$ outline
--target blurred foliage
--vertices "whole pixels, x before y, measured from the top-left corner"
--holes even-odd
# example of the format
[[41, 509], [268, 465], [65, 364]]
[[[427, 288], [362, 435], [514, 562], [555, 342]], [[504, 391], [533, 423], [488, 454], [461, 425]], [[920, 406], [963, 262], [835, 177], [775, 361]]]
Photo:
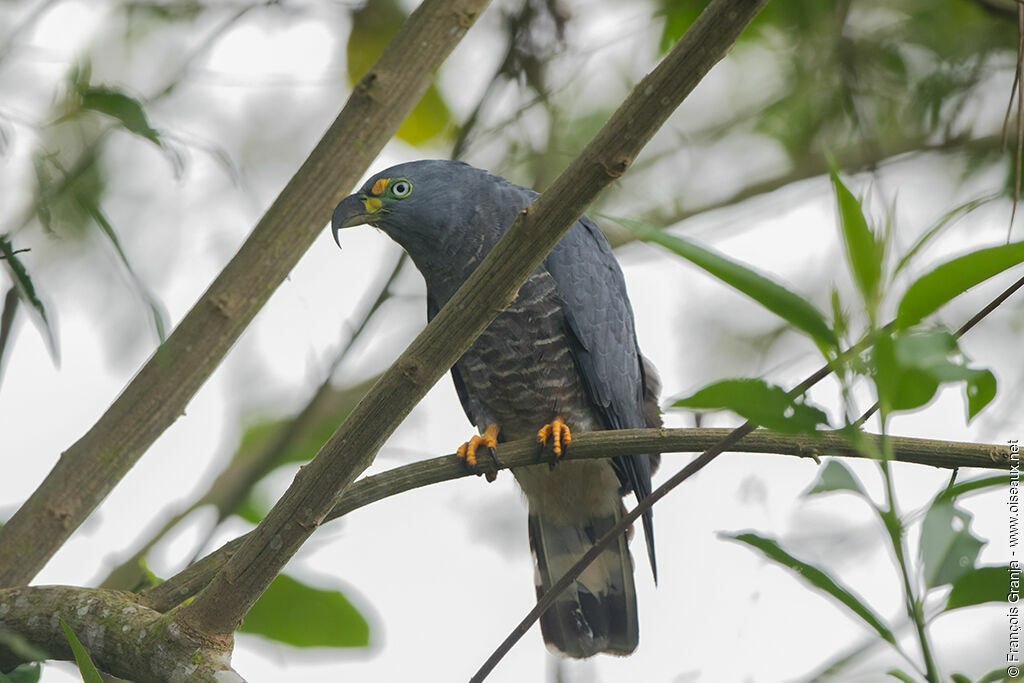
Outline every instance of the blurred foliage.
[[[406, 20], [407, 15], [396, 0], [371, 0], [362, 7], [352, 13], [352, 29], [347, 42], [347, 66], [350, 85], [354, 85], [375, 63]], [[441, 136], [449, 136], [453, 129], [453, 118], [437, 86], [431, 85], [415, 108], [399, 129], [397, 136], [412, 145], [420, 146]]]
[[44, 335], [52, 358], [57, 362], [59, 355], [56, 339], [44, 306], [37, 295], [29, 273], [17, 254], [28, 250], [22, 249], [15, 249], [7, 235], [0, 234], [0, 259], [11, 280], [11, 288], [5, 297], [0, 328], [0, 362], [3, 359], [18, 300], [22, 301], [28, 305], [35, 321]]
[[34, 662], [20, 665], [6, 674], [0, 672], [0, 683], [35, 683], [41, 678], [42, 669], [39, 663]]
[[[802, 0], [768, 4], [739, 42], [740, 46], [772, 47], [782, 78], [777, 99], [761, 112], [756, 129], [778, 140], [794, 161], [811, 152], [819, 153], [865, 142], [883, 149], [899, 141], [938, 142], [930, 137], [938, 133], [945, 139], [973, 133], [971, 116], [965, 112], [994, 59], [1016, 51], [1016, 28], [1014, 23], [993, 15], [982, 3], [969, 0], [898, 0], [892, 3], [878, 0]], [[703, 0], [660, 0], [659, 5], [664, 21], [661, 45], [663, 52], [678, 40], [706, 4]]]
[[370, 628], [365, 618], [340, 591], [321, 589], [303, 583], [285, 574], [278, 575], [248, 613], [238, 631], [245, 633], [255, 634], [296, 647], [321, 647], [340, 648], [365, 647], [369, 644]]

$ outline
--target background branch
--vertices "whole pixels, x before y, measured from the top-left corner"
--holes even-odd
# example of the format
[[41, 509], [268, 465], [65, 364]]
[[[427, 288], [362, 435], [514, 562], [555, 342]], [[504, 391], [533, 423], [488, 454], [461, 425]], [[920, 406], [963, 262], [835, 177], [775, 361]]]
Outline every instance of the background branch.
[[429, 86], [434, 73], [488, 3], [484, 0], [426, 0], [413, 14], [374, 67], [359, 82], [340, 115], [261, 220], [243, 246], [165, 342], [138, 373], [97, 423], [67, 451], [25, 504], [0, 529], [0, 587], [26, 584], [95, 508], [153, 442], [183, 412], [186, 405], [321, 230], [336, 201], [354, 185]]

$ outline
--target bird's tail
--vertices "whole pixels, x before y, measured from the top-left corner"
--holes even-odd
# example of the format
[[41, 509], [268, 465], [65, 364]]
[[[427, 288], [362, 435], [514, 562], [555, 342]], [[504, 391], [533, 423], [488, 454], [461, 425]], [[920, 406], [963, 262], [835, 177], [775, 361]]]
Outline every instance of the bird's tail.
[[[558, 598], [540, 619], [545, 644], [562, 654], [574, 658], [585, 658], [601, 652], [627, 656], [634, 651], [638, 642], [638, 622], [632, 562], [627, 545], [627, 539], [624, 533], [616, 543], [611, 544]], [[605, 533], [621, 518], [621, 511], [591, 519], [585, 524], [563, 522], [531, 510], [528, 523], [529, 536], [537, 571], [536, 581], [538, 599]]]

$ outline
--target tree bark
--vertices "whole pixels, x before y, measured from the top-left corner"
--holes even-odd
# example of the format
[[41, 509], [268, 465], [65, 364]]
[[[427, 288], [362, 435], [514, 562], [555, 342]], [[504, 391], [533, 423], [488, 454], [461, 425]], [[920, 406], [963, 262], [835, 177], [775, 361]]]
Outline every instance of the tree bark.
[[98, 421], [80, 440], [64, 453], [44, 481], [0, 531], [0, 586], [26, 585], [162, 433], [182, 414], [187, 404], [322, 229], [335, 204], [354, 185], [425, 92], [434, 73], [487, 5], [489, 0], [426, 0], [412, 15], [375, 66], [358, 83], [342, 112], [254, 229], [251, 235], [202, 297]]

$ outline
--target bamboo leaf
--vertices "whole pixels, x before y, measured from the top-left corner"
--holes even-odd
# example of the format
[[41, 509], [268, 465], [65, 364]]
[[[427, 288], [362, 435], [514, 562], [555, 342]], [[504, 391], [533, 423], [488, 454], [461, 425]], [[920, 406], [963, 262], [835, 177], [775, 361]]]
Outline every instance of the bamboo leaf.
[[61, 618], [60, 622], [70, 646], [80, 673], [81, 673], [84, 683], [103, 683], [102, 677], [92, 661], [87, 651], [68, 624]]
[[152, 142], [158, 146], [162, 146], [162, 141], [158, 132], [150, 126], [142, 104], [137, 100], [116, 89], [101, 86], [85, 88], [81, 95], [81, 108], [102, 113], [115, 119], [131, 132]]
[[645, 223], [628, 219], [605, 216], [636, 232], [643, 239], [660, 244], [746, 295], [820, 343], [832, 348], [838, 345], [837, 337], [820, 312], [809, 302], [763, 275], [744, 265], [680, 237], [668, 234]]
[[1000, 197], [1000, 194], [993, 194], [983, 197], [968, 201], [952, 209], [945, 214], [913, 244], [894, 269], [894, 274], [899, 273], [927, 243], [937, 236], [946, 228], [954, 224], [961, 218], [978, 208]]
[[744, 543], [759, 550], [769, 559], [794, 571], [816, 588], [838, 600], [889, 643], [895, 644], [896, 640], [891, 630], [874, 611], [849, 590], [830, 577], [827, 573], [816, 567], [795, 558], [782, 548], [777, 541], [748, 532], [734, 535], [725, 533], [723, 537]]
[[830, 174], [835, 194], [841, 229], [848, 260], [856, 282], [869, 311], [874, 312], [878, 304], [885, 244], [878, 240], [868, 225], [861, 203], [842, 182], [833, 164]]
[[1024, 261], [1024, 241], [978, 250], [943, 263], [911, 284], [900, 302], [895, 321], [897, 328], [904, 329], [914, 325], [960, 294], [982, 282]]
[[137, 274], [128, 259], [115, 229], [99, 205], [94, 200], [81, 196], [77, 196], [78, 201], [83, 210], [91, 217], [107, 238], [117, 254], [129, 277], [137, 293], [148, 308], [155, 332], [161, 344], [166, 340], [167, 321], [165, 310], [162, 304], [152, 293], [148, 287]]
[[33, 314], [33, 319], [46, 341], [49, 352], [55, 364], [59, 364], [59, 354], [55, 334], [45, 308], [37, 293], [25, 266], [18, 257], [18, 254], [26, 250], [15, 250], [7, 235], [0, 233], [0, 261], [8, 272], [20, 298], [27, 303]]

